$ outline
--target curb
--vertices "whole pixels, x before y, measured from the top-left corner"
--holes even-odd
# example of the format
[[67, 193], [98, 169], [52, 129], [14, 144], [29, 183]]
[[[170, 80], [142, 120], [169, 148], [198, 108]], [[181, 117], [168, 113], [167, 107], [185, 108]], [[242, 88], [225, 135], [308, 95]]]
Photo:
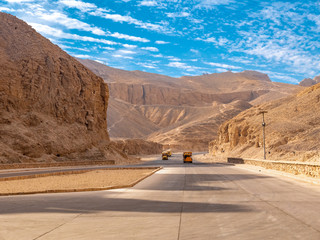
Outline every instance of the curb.
[[56, 167], [60, 167], [79, 166], [98, 165], [115, 165], [115, 160], [104, 160], [102, 161], [76, 161], [62, 162], [42, 163], [24, 163], [4, 164], [0, 164], [0, 170], [15, 169], [33, 168], [37, 168]]
[[[124, 185], [109, 186], [107, 187], [98, 188], [66, 189], [49, 190], [43, 191], [24, 192], [10, 193], [0, 193], [0, 196], [4, 196], [23, 195], [37, 194], [50, 193], [58, 193], [77, 192], [98, 191], [116, 189], [125, 188], [129, 188], [134, 186], [148, 177], [149, 177], [158, 171], [164, 168], [160, 167], [147, 167], [143, 168], [141, 167], [139, 168], [116, 168], [100, 169], [103, 170], [116, 170], [129, 169], [133, 170], [138, 169], [154, 169], [154, 171], [153, 171], [145, 176], [144, 176], [130, 184]], [[74, 171], [68, 172], [68, 174], [63, 173], [53, 174], [52, 173], [48, 174], [41, 174], [29, 176], [9, 177], [11, 178], [6, 180], [20, 180], [34, 178], [50, 176], [55, 176], [73, 174], [82, 173], [91, 171], [95, 171], [93, 170], [83, 170], [81, 171]], [[1, 179], [0, 181], [6, 181]]]

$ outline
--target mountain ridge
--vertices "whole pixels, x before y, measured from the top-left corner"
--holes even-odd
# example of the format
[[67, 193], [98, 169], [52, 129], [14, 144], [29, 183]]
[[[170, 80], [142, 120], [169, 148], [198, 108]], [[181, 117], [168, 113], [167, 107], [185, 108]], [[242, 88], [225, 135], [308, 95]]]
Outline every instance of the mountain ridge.
[[[119, 70], [107, 67], [93, 60], [79, 60], [97, 74], [102, 73], [108, 77], [107, 81], [110, 91], [110, 102], [117, 103], [110, 105], [108, 122], [115, 127], [109, 131], [111, 138], [142, 138], [168, 146], [172, 146], [180, 150], [185, 148], [197, 150], [206, 150], [209, 143], [217, 134], [219, 124], [253, 105], [259, 104], [272, 99], [276, 99], [287, 96], [296, 91], [301, 87], [294, 85], [272, 82], [266, 74], [253, 71], [247, 71], [236, 73], [231, 72], [207, 74], [199, 76], [186, 76], [179, 78], [174, 78], [152, 73]], [[137, 122], [143, 123], [143, 129], [137, 126]], [[113, 109], [116, 105], [120, 108], [121, 102], [124, 108]], [[132, 111], [133, 115], [128, 114], [128, 108]], [[112, 112], [118, 112], [117, 116], [113, 116]]]

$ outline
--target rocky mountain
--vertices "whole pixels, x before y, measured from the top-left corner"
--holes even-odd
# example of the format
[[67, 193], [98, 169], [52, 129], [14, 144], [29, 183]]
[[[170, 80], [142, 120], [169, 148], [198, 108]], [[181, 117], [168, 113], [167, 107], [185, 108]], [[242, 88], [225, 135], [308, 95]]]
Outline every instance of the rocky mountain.
[[207, 74], [201, 76], [174, 78], [162, 75], [136, 71], [125, 71], [109, 67], [94, 61], [79, 59], [82, 63], [104, 79], [108, 84], [110, 92], [110, 106], [108, 110], [109, 133], [112, 138], [141, 138], [160, 143], [167, 147], [182, 150], [186, 149], [199, 150], [207, 150], [208, 143], [217, 133], [220, 124], [254, 105], [287, 96], [298, 90], [299, 86], [281, 83], [272, 82], [266, 74], [253, 71], [245, 71], [238, 73], [227, 72], [223, 73]]
[[300, 161], [310, 161], [319, 162], [320, 140], [320, 120], [319, 116], [320, 108], [320, 83], [311, 87], [307, 88], [292, 96], [250, 108], [220, 126], [218, 139], [210, 143], [210, 153], [216, 156], [239, 156], [251, 158], [263, 158], [263, 148], [262, 115], [258, 113], [262, 110], [266, 110], [265, 116], [266, 128], [265, 126], [266, 138], [266, 145], [267, 159], [272, 159], [276, 160], [280, 159]]
[[320, 83], [320, 75], [313, 78], [314, 79], [308, 78], [306, 78], [302, 80], [299, 84], [301, 86], [308, 87], [314, 85], [318, 83]]
[[108, 88], [104, 81], [58, 47], [39, 34], [24, 22], [13, 16], [5, 13], [0, 13], [0, 143], [0, 163], [55, 161], [90, 159], [114, 159], [118, 155], [120, 160], [126, 156], [109, 147], [110, 140], [108, 135], [106, 115], [109, 95]]

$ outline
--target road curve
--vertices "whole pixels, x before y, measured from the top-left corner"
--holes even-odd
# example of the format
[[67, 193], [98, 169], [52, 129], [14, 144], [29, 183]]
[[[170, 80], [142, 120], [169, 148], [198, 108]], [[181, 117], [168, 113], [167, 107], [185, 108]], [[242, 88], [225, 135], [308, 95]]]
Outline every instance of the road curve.
[[0, 197], [0, 239], [152, 239], [260, 239], [320, 239], [320, 191], [318, 186], [298, 182], [257, 172], [255, 173], [232, 165], [195, 163], [191, 164], [183, 164], [180, 155], [175, 155], [167, 161], [157, 160], [149, 162], [143, 165], [162, 165], [164, 168], [138, 184], [134, 188], [94, 192], [47, 194], [16, 196]]

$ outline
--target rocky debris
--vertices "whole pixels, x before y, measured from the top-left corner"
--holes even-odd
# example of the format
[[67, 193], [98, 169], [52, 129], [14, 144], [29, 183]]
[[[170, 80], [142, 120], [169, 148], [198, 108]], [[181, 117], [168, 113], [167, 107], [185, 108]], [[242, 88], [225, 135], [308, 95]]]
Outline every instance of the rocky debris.
[[259, 112], [266, 109], [265, 119], [266, 125], [265, 129], [266, 133], [266, 148], [267, 158], [275, 160], [283, 159], [287, 160], [319, 162], [320, 138], [320, 120], [319, 116], [320, 108], [320, 83], [302, 91], [295, 95], [279, 100], [253, 107], [241, 113], [232, 119], [220, 125], [218, 138], [210, 143], [209, 148], [211, 155], [220, 156], [254, 158], [263, 158], [263, 145], [262, 116]]
[[94, 74], [80, 63], [58, 47], [39, 34], [26, 23], [11, 15], [4, 13], [0, 13], [0, 128], [0, 162], [5, 163], [76, 160], [91, 159], [100, 160], [113, 159], [118, 156], [122, 160], [125, 156], [109, 145], [110, 141], [108, 136], [106, 114], [109, 94], [107, 86], [102, 79]]
[[123, 153], [131, 155], [143, 155], [160, 154], [163, 150], [163, 146], [164, 145], [149, 141], [146, 141], [142, 139], [128, 139], [124, 140], [120, 140], [114, 141], [112, 143], [116, 148], [121, 150]]

